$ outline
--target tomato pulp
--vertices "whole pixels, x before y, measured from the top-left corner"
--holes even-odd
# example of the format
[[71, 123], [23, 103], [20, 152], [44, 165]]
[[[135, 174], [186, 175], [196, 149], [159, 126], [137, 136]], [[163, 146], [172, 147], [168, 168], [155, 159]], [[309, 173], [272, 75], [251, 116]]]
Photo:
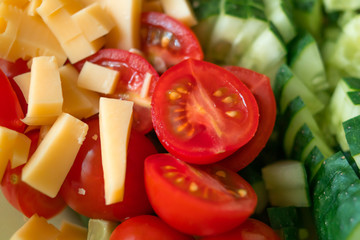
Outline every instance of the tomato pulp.
[[257, 103], [251, 91], [235, 76], [223, 68], [208, 62], [188, 59], [167, 70], [161, 77], [154, 90], [152, 102], [152, 116], [154, 128], [159, 139], [166, 149], [175, 156], [185, 161], [200, 164], [205, 164], [215, 162], [227, 157], [249, 141], [254, 135], [257, 129], [259, 116]]
[[145, 163], [145, 180], [146, 190], [150, 201], [154, 209], [158, 216], [171, 226], [180, 231], [192, 235], [198, 235], [200, 236], [218, 234], [229, 230], [239, 225], [243, 222], [253, 213], [257, 203], [257, 197], [255, 192], [249, 183], [248, 183], [236, 173], [218, 165], [190, 165], [168, 154], [156, 154], [146, 158]]

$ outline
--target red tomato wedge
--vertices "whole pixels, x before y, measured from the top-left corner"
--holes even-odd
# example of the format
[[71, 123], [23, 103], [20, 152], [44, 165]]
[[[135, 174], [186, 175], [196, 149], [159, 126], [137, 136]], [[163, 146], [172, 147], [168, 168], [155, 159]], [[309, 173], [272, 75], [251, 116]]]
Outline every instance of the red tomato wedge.
[[110, 240], [124, 240], [128, 239], [137, 240], [194, 240], [194, 238], [186, 235], [177, 231], [169, 226], [156, 216], [148, 215], [141, 215], [129, 219], [120, 224], [113, 232], [111, 235]]
[[23, 132], [25, 128], [25, 124], [20, 120], [25, 117], [21, 106], [17, 96], [11, 85], [10, 81], [0, 68], [0, 126], [6, 127], [19, 132]]
[[203, 240], [280, 240], [280, 238], [273, 229], [264, 223], [260, 221], [255, 219], [249, 218], [243, 223], [238, 227], [226, 233], [215, 236], [205, 237], [201, 239]]
[[152, 102], [152, 116], [154, 128], [160, 141], [169, 152], [180, 159], [191, 163], [204, 164], [216, 162], [230, 155], [249, 141], [254, 135], [257, 129], [259, 116], [257, 103], [251, 91], [235, 76], [223, 68], [211, 63], [203, 61], [188, 59], [167, 70], [161, 77], [154, 90]]
[[191, 29], [179, 21], [163, 13], [157, 12], [143, 12], [141, 18], [141, 30], [142, 50], [147, 58], [159, 73], [163, 73], [170, 67], [182, 61], [182, 60], [190, 58], [200, 60], [204, 58], [202, 49], [196, 36]]
[[75, 67], [80, 71], [86, 61], [90, 61], [90, 62], [116, 70], [120, 72], [120, 78], [116, 88], [115, 93], [107, 96], [108, 97], [124, 99], [134, 101], [134, 113], [133, 126], [138, 132], [146, 133], [152, 130], [151, 112], [150, 107], [153, 90], [159, 78], [158, 74], [156, 71], [146, 59], [139, 55], [128, 51], [117, 49], [102, 49], [93, 55], [75, 64]]
[[145, 184], [150, 202], [158, 216], [175, 229], [188, 234], [201, 236], [219, 234], [230, 230], [241, 224], [253, 213], [257, 203], [257, 196], [250, 184], [234, 172], [218, 165], [190, 165], [168, 154], [157, 154], [148, 157], [145, 161]]
[[[34, 214], [38, 214], [38, 215], [48, 219], [54, 216], [58, 213], [65, 208], [66, 204], [62, 198], [58, 194], [55, 198], [51, 198], [38, 191], [22, 181], [21, 179], [21, 175], [24, 165], [11, 169], [10, 164], [8, 165], [1, 183], [1, 188], [2, 192], [7, 200], [18, 210], [24, 214], [25, 216], [30, 217]], [[33, 130], [26, 134], [32, 141], [30, 151], [30, 156], [34, 153], [38, 145], [39, 135], [39, 130]]]
[[255, 97], [258, 104], [260, 117], [259, 118], [259, 125], [254, 137], [246, 144], [229, 157], [221, 161], [220, 164], [229, 168], [237, 172], [245, 167], [253, 161], [265, 146], [271, 135], [275, 124], [276, 116], [276, 102], [270, 83], [270, 79], [264, 75], [245, 68], [234, 66], [227, 66], [224, 68], [232, 73], [249, 88]]
[[124, 198], [122, 202], [109, 205], [105, 205], [104, 182], [103, 171], [101, 159], [101, 152], [99, 128], [99, 118], [92, 118], [85, 121], [89, 127], [86, 139], [81, 147], [73, 165], [62, 186], [60, 192], [67, 204], [73, 209], [81, 214], [91, 218], [119, 221], [129, 217], [145, 214], [154, 213], [146, 195], [144, 183], [144, 159], [148, 156], [157, 152], [151, 141], [142, 134], [132, 130], [129, 141], [128, 149]]

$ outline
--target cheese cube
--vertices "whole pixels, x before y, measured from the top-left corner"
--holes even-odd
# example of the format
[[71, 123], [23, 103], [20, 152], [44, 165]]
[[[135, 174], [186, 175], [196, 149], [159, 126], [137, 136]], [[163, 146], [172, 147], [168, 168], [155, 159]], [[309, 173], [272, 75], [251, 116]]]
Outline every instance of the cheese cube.
[[24, 167], [22, 173], [22, 180], [29, 185], [50, 197], [56, 197], [61, 186], [66, 177], [87, 134], [88, 125], [66, 113], [63, 113], [56, 121], [40, 143], [37, 149]]
[[17, 136], [15, 140], [13, 152], [10, 160], [11, 164], [11, 168], [15, 168], [26, 163], [28, 159], [31, 143], [31, 139], [25, 135], [20, 133], [17, 133]]
[[23, 121], [24, 122], [29, 125], [45, 125], [52, 124], [62, 112], [62, 108], [63, 100], [61, 86], [60, 76], [57, 63], [55, 57], [37, 57], [33, 59], [31, 70], [31, 75], [28, 100], [28, 111]]
[[30, 85], [31, 74], [32, 73], [28, 72], [26, 73], [25, 73], [18, 75], [13, 78], [16, 83], [20, 89], [24, 97], [26, 102], [28, 102], [29, 89]]
[[0, 0], [0, 3], [3, 3], [15, 6], [19, 8], [25, 8], [28, 3], [28, 0]]
[[86, 240], [87, 238], [87, 229], [81, 226], [65, 221], [63, 222], [62, 223], [60, 229], [60, 233], [57, 239], [58, 240]]
[[190, 27], [191, 27], [197, 24], [197, 20], [188, 1], [189, 0], [160, 0], [162, 4], [165, 13], [174, 18], [179, 20], [181, 22]]
[[81, 88], [77, 87], [77, 82], [79, 74], [77, 70], [71, 64], [67, 64], [59, 69], [60, 74], [61, 78], [63, 95], [64, 100], [63, 105], [63, 111], [72, 115], [80, 119], [89, 117], [98, 113], [99, 111], [99, 101], [100, 97], [97, 93]]
[[26, 11], [28, 15], [33, 16], [37, 16], [38, 14], [36, 9], [41, 5], [42, 1], [43, 0], [29, 0], [29, 3], [27, 7], [26, 6]]
[[33, 239], [40, 240], [56, 240], [60, 233], [60, 231], [53, 225], [49, 223], [48, 223], [46, 219], [35, 214], [19, 229], [14, 233], [10, 240], [35, 240]]
[[132, 122], [133, 106], [133, 102], [123, 100], [106, 98], [102, 97], [100, 101], [99, 121], [100, 127], [100, 139], [101, 145], [102, 163], [104, 175], [105, 199], [107, 205], [119, 202], [123, 200], [125, 184], [126, 169], [127, 151]]
[[114, 92], [118, 81], [120, 76], [120, 72], [106, 67], [89, 62], [86, 62], [80, 72], [78, 80], [78, 86], [82, 88], [105, 94], [110, 94]]
[[142, 7], [142, 11], [145, 12], [151, 12], [149, 11], [158, 12], [163, 12], [162, 4], [161, 4], [160, 0], [145, 0], [143, 3]]

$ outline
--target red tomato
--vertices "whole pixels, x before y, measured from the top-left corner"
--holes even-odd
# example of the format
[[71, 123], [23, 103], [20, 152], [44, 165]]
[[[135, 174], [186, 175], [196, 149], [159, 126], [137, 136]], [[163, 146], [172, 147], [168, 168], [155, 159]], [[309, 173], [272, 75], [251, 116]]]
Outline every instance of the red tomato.
[[147, 197], [144, 184], [144, 160], [148, 155], [156, 153], [155, 147], [152, 145], [151, 141], [142, 134], [132, 131], [129, 142], [128, 151], [124, 199], [122, 202], [110, 205], [105, 205], [104, 190], [104, 182], [102, 165], [101, 160], [101, 153], [99, 127], [99, 122], [98, 118], [93, 118], [85, 121], [89, 126], [88, 134], [66, 179], [64, 182], [60, 192], [64, 199], [70, 207], [81, 214], [91, 218], [113, 220], [117, 221], [129, 217], [144, 214], [152, 213], [152, 209]]
[[246, 144], [229, 157], [221, 161], [220, 164], [237, 172], [245, 167], [254, 160], [265, 146], [271, 135], [275, 124], [276, 116], [276, 101], [270, 84], [270, 80], [267, 76], [258, 73], [251, 70], [235, 66], [228, 66], [224, 67], [231, 72], [241, 80], [251, 91], [255, 97], [258, 104], [260, 117], [259, 118], [259, 125], [254, 137]]
[[11, 85], [9, 80], [0, 68], [0, 125], [20, 132], [23, 132], [25, 128], [25, 124], [20, 120], [24, 118], [24, 114], [16, 94]]
[[141, 18], [141, 29], [142, 49], [148, 59], [159, 73], [163, 73], [167, 69], [185, 59], [190, 58], [201, 60], [203, 59], [203, 54], [202, 49], [196, 36], [191, 29], [179, 21], [163, 13], [157, 12], [143, 12]]
[[154, 128], [159, 139], [167, 150], [175, 156], [190, 163], [203, 164], [215, 162], [227, 157], [249, 141], [255, 134], [258, 124], [259, 115], [257, 103], [250, 90], [232, 74], [223, 68], [208, 62], [188, 59], [167, 70], [161, 77], [154, 90], [152, 102], [152, 116]]
[[[80, 71], [84, 63], [88, 61], [116, 70], [120, 71], [120, 78], [114, 94], [108, 95], [106, 96], [134, 101], [134, 115], [133, 126], [138, 132], [146, 133], [152, 130], [151, 112], [150, 107], [153, 90], [159, 78], [158, 74], [154, 68], [148, 63], [146, 59], [137, 54], [118, 49], [102, 49], [93, 55], [75, 64], [75, 67]], [[147, 76], [149, 76], [149, 85], [143, 83]]]
[[145, 161], [145, 184], [149, 199], [154, 209], [158, 216], [171, 226], [180, 231], [192, 235], [197, 235], [202, 236], [222, 233], [231, 229], [239, 225], [243, 222], [253, 213], [257, 203], [257, 196], [250, 184], [234, 172], [219, 165], [190, 165], [168, 154], [157, 154], [148, 157]]
[[[31, 187], [27, 184], [22, 181], [21, 178], [22, 169], [24, 165], [11, 169], [10, 164], [8, 165], [1, 183], [1, 189], [3, 193], [6, 198], [12, 205], [26, 216], [30, 217], [34, 214], [38, 214], [38, 215], [46, 218], [50, 218], [54, 216], [62, 210], [63, 210], [66, 204], [62, 198], [58, 195], [54, 198], [49, 197]], [[30, 151], [30, 156], [34, 153], [37, 147], [38, 143], [39, 135], [39, 131], [35, 130], [27, 133], [27, 135], [32, 141]]]
[[201, 238], [201, 240], [280, 240], [280, 237], [276, 234], [274, 230], [264, 223], [258, 220], [249, 218], [243, 223], [238, 227], [230, 231], [220, 235]]
[[156, 216], [148, 215], [141, 215], [129, 219], [120, 224], [113, 232], [109, 240], [190, 240], [195, 238], [186, 235], [177, 231], [169, 226]]

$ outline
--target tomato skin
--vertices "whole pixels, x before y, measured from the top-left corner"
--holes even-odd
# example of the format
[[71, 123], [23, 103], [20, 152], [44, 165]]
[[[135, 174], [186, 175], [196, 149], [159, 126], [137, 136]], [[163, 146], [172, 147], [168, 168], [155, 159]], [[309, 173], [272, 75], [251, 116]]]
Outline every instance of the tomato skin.
[[[106, 97], [116, 98], [130, 100], [134, 101], [134, 113], [133, 126], [137, 131], [145, 134], [153, 129], [151, 118], [150, 104], [153, 91], [156, 84], [159, 79], [159, 75], [156, 71], [146, 59], [139, 55], [131, 52], [119, 49], [102, 49], [93, 55], [73, 65], [80, 71], [86, 61], [89, 61], [96, 64], [116, 70], [120, 72], [120, 77], [116, 88], [115, 93], [106, 95]], [[148, 72], [151, 76], [151, 80], [146, 98], [140, 97], [145, 76]]]
[[[38, 215], [48, 219], [56, 215], [65, 208], [66, 204], [62, 198], [58, 194], [55, 198], [51, 198], [38, 191], [22, 181], [21, 179], [21, 175], [24, 165], [11, 169], [10, 162], [8, 165], [1, 183], [1, 189], [3, 193], [6, 198], [14, 207], [25, 215], [25, 216], [30, 217], [34, 214], [38, 214]], [[32, 140], [31, 144], [30, 153], [31, 156], [35, 151], [38, 145], [39, 133], [38, 129], [27, 133], [27, 136]]]
[[212, 236], [201, 238], [201, 240], [280, 240], [280, 238], [271, 227], [260, 221], [255, 219], [250, 218], [246, 220], [246, 221], [236, 228], [228, 232], [216, 236]]
[[254, 135], [258, 126], [259, 113], [256, 101], [249, 89], [232, 74], [223, 68], [208, 62], [188, 59], [167, 70], [161, 77], [154, 90], [152, 102], [152, 118], [155, 131], [163, 146], [172, 154], [180, 159], [190, 163], [201, 164], [213, 163], [227, 157], [249, 141]]
[[[149, 155], [157, 152], [152, 143], [144, 135], [132, 130], [129, 141], [128, 149], [127, 166], [125, 182], [125, 191], [123, 201], [112, 205], [106, 205], [104, 195], [104, 182], [102, 165], [101, 160], [101, 152], [99, 128], [99, 119], [96, 117], [85, 121], [89, 127], [87, 136], [68, 175], [63, 184], [60, 192], [67, 204], [77, 212], [90, 218], [118, 221], [122, 220], [128, 217], [145, 214], [149, 214], [153, 212], [145, 191], [143, 166], [145, 158]], [[138, 150], [141, 145], [141, 151]]]
[[257, 203], [257, 196], [250, 184], [234, 172], [218, 165], [190, 165], [168, 154], [158, 154], [147, 157], [145, 161], [145, 183], [150, 202], [158, 216], [168, 224], [174, 228], [189, 235], [195, 235], [202, 236], [218, 234], [225, 232], [239, 225], [243, 222], [253, 213]]
[[234, 153], [219, 163], [220, 164], [231, 169], [236, 172], [242, 169], [252, 162], [258, 155], [265, 146], [270, 137], [275, 124], [276, 116], [276, 102], [270, 83], [270, 79], [266, 76], [248, 69], [236, 66], [225, 66], [224, 68], [231, 72], [241, 80], [251, 91], [255, 97], [258, 104], [260, 117], [259, 118], [259, 123], [258, 128], [253, 138], [246, 144]]
[[[166, 69], [186, 59], [190, 58], [199, 60], [203, 60], [204, 56], [201, 46], [196, 36], [190, 28], [176, 19], [160, 12], [143, 12], [141, 16], [142, 40], [142, 50], [145, 54], [147, 58], [157, 70], [161, 73], [165, 72]], [[160, 39], [154, 37], [151, 31], [158, 31], [162, 33], [167, 32], [173, 34], [173, 39], [177, 39], [178, 47], [171, 47], [171, 39], [169, 43], [163, 43], [160, 35]], [[163, 63], [161, 67], [157, 62], [160, 58]]]
[[21, 106], [16, 94], [11, 85], [9, 80], [0, 68], [0, 126], [3, 126], [19, 132], [23, 132], [26, 125], [20, 120], [24, 118], [24, 114]]
[[195, 238], [188, 236], [173, 229], [156, 216], [150, 215], [141, 215], [129, 219], [120, 224], [113, 232], [109, 240], [190, 240]]

